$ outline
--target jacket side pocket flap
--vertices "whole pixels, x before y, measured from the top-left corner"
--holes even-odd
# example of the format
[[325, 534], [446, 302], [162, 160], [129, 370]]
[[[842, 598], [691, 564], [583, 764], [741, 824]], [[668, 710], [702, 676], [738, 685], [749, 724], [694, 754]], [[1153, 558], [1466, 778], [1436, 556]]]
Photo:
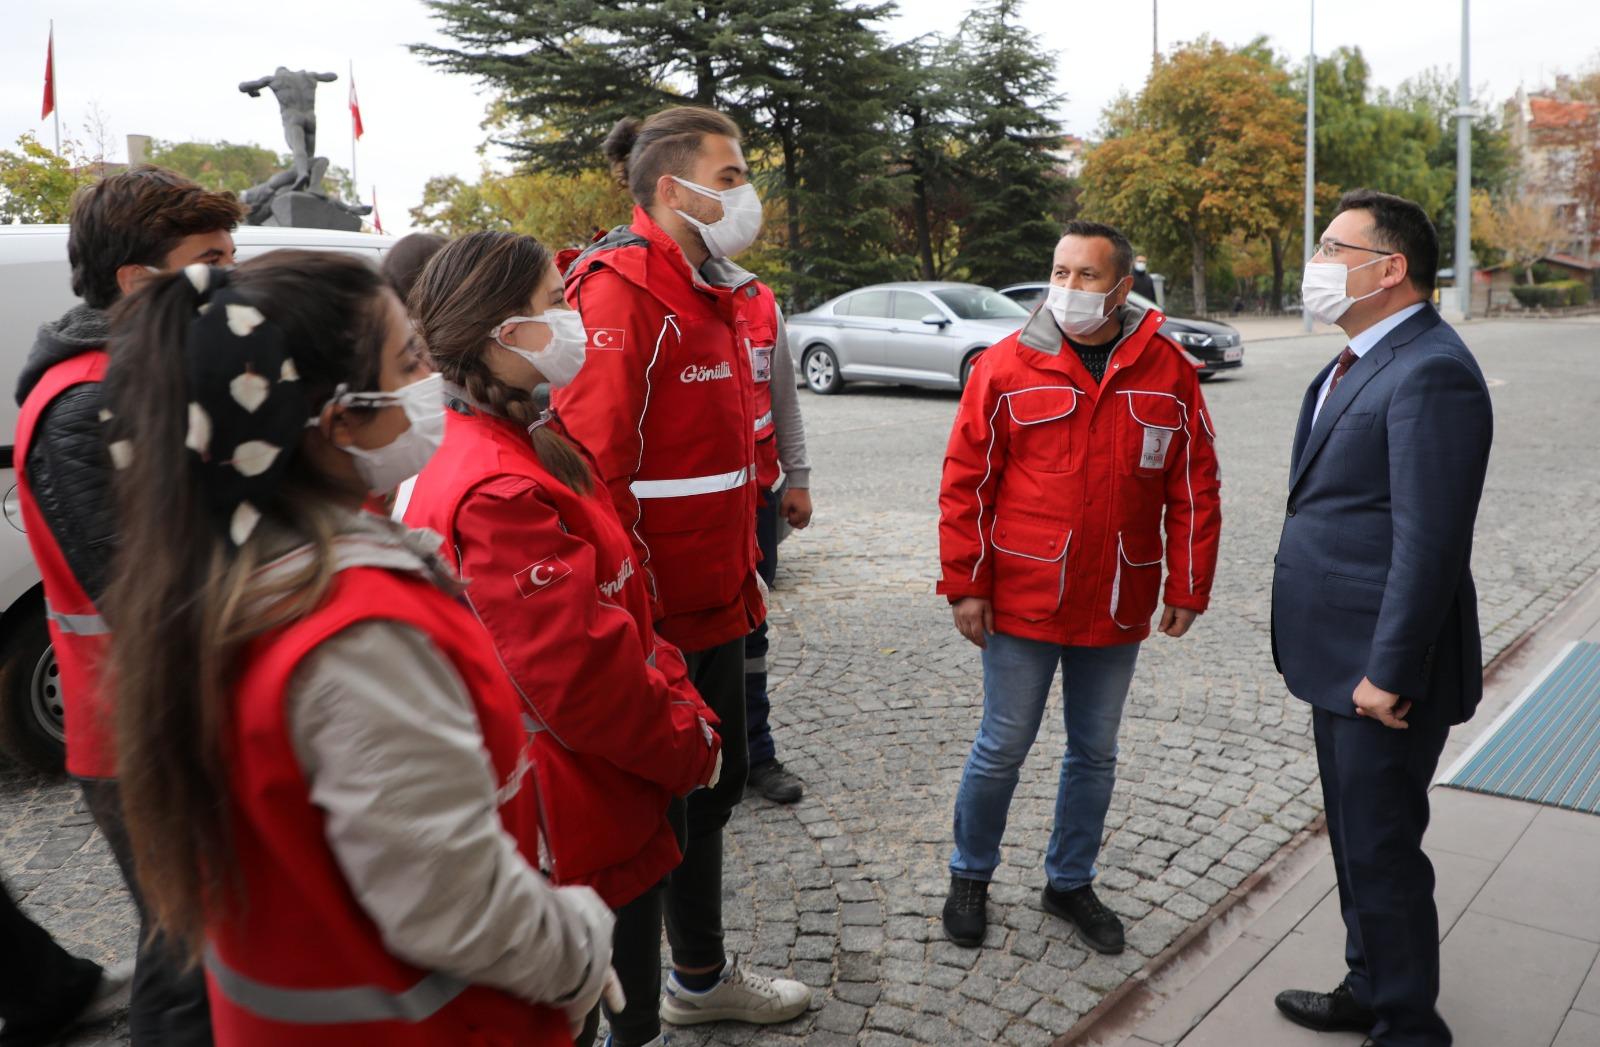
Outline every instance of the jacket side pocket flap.
[[997, 550], [1013, 555], [1044, 562], [1055, 562], [1065, 558], [1072, 533], [1061, 525], [1018, 517], [997, 517], [991, 528], [991, 539]]

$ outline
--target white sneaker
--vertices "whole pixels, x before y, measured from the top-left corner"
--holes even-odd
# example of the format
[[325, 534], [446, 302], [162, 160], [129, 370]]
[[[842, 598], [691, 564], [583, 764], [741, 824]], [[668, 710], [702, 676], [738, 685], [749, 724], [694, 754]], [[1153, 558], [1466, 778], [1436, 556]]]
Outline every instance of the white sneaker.
[[675, 972], [668, 977], [660, 1010], [661, 1019], [676, 1026], [719, 1021], [737, 1021], [764, 1025], [789, 1021], [805, 1011], [811, 1000], [811, 990], [798, 981], [766, 977], [743, 970], [730, 957], [717, 984], [704, 992], [692, 992], [681, 985]]
[[76, 1020], [77, 1024], [90, 1025], [101, 1023], [126, 1011], [130, 1003], [133, 973], [135, 966], [133, 960], [104, 969], [100, 981], [90, 1002]]

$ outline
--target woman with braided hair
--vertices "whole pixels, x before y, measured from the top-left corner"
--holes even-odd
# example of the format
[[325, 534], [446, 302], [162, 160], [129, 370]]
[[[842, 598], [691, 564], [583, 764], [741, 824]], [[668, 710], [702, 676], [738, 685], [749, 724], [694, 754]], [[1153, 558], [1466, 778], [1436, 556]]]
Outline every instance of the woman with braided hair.
[[396, 297], [364, 262], [331, 253], [278, 251], [230, 271], [198, 265], [153, 281], [120, 305], [107, 388], [111, 458], [117, 467], [123, 543], [107, 603], [119, 716], [118, 749], [128, 827], [156, 928], [205, 967], [217, 1045], [566, 1045], [608, 983], [612, 916], [591, 889], [556, 889], [539, 870], [543, 841], [523, 701], [507, 683], [487, 638], [455, 598], [461, 587], [430, 539], [360, 509], [421, 468], [437, 447], [444, 417], [439, 385]]
[[404, 515], [409, 523], [441, 533], [467, 586], [465, 599], [491, 636], [508, 679], [534, 708], [536, 763], [549, 817], [549, 866], [554, 882], [590, 884], [618, 912], [614, 963], [630, 1006], [610, 1014], [612, 1045], [631, 1047], [657, 1041], [662, 913], [660, 885], [681, 860], [671, 812], [682, 819], [681, 797], [718, 780], [722, 743], [712, 728], [718, 722], [689, 681], [682, 655], [652, 628], [651, 592], [595, 463], [555, 417], [537, 406], [547, 386], [566, 386], [584, 363], [586, 338], [580, 317], [564, 304], [562, 280], [547, 250], [530, 236], [483, 231], [449, 244], [431, 260], [410, 295], [410, 313], [446, 384], [447, 416], [444, 447], [417, 479]]

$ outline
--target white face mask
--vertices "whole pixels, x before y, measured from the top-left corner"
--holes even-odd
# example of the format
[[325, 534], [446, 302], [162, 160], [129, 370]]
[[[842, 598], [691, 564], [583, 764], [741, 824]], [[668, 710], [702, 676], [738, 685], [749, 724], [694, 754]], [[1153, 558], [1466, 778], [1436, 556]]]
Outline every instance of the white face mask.
[[1349, 273], [1383, 262], [1390, 256], [1384, 256], [1352, 268], [1337, 262], [1309, 263], [1305, 266], [1302, 284], [1303, 307], [1315, 320], [1327, 324], [1335, 324], [1353, 304], [1371, 298], [1386, 289], [1381, 286], [1368, 294], [1353, 299], [1347, 292], [1347, 279]]
[[1062, 331], [1069, 337], [1079, 337], [1091, 334], [1105, 324], [1108, 315], [1107, 298], [1115, 291], [1099, 292], [1063, 288], [1052, 284], [1048, 289], [1045, 306], [1051, 312]]
[[674, 176], [673, 180], [692, 191], [720, 201], [724, 216], [709, 225], [680, 210], [674, 211], [699, 231], [709, 253], [713, 258], [728, 258], [738, 255], [752, 245], [761, 230], [763, 213], [761, 200], [754, 186], [748, 183], [725, 191], [713, 190]]
[[[491, 338], [501, 347], [518, 355], [534, 366], [552, 387], [559, 388], [570, 385], [585, 362], [588, 337], [579, 312], [568, 309], [553, 309], [536, 316], [515, 316], [501, 322], [491, 333]], [[551, 340], [540, 350], [526, 350], [501, 340], [500, 333], [507, 325], [525, 322], [543, 323], [551, 328]]]
[[[369, 449], [351, 445], [341, 449], [353, 457], [356, 470], [373, 494], [387, 494], [406, 480], [420, 473], [441, 445], [444, 434], [443, 376], [435, 373], [393, 392], [338, 392], [327, 404], [375, 408], [400, 405], [410, 425], [390, 443], [380, 448]], [[309, 421], [308, 425], [320, 425], [320, 417]]]

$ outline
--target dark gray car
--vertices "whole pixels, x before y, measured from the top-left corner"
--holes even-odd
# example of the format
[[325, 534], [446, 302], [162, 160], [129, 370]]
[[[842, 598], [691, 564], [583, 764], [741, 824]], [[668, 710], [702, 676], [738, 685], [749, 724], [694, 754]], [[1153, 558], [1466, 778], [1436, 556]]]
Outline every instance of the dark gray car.
[[847, 382], [864, 380], [938, 388], [961, 389], [977, 354], [1022, 327], [1030, 312], [990, 287], [952, 282], [907, 282], [869, 286], [844, 294], [808, 312], [788, 317], [789, 346], [800, 375], [815, 393], [835, 393]]

